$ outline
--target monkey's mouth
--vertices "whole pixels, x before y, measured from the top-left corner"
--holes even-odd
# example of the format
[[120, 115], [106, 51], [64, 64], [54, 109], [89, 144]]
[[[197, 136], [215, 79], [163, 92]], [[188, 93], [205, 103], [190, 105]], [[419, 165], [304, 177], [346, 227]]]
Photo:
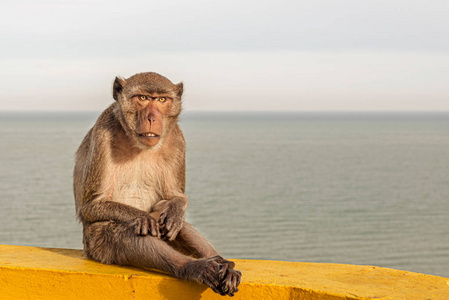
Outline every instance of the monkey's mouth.
[[138, 135], [139, 137], [150, 138], [159, 138], [160, 136], [154, 133], [150, 132], [146, 133], [139, 133]]

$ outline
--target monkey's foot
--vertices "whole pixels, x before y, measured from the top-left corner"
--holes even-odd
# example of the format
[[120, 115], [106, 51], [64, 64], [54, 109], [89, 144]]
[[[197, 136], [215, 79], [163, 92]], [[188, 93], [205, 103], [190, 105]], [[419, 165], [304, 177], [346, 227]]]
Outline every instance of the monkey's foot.
[[241, 273], [240, 271], [229, 268], [226, 273], [225, 277], [222, 281], [220, 287], [221, 292], [222, 296], [223, 294], [231, 296], [231, 297], [235, 295], [233, 294], [238, 291], [238, 285], [240, 284], [241, 280]]
[[183, 268], [181, 277], [188, 279], [193, 280], [206, 285], [212, 289], [213, 291], [222, 295], [226, 295], [233, 296], [237, 289], [237, 287], [240, 282], [240, 272], [232, 269], [234, 263], [227, 260], [218, 255], [212, 257], [194, 260], [186, 264]]

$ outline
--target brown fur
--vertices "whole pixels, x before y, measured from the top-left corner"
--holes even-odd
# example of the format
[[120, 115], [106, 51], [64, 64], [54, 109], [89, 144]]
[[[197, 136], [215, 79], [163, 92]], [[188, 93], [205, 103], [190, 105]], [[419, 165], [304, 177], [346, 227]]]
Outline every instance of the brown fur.
[[181, 109], [182, 83], [175, 85], [166, 78], [156, 73], [140, 73], [127, 79], [115, 78], [113, 90], [113, 97], [116, 101], [101, 114], [93, 128], [87, 133], [76, 154], [76, 162], [74, 172], [74, 191], [77, 217], [83, 223], [83, 236], [84, 250], [88, 257], [106, 264], [126, 265], [144, 268], [156, 268], [169, 273], [179, 278], [190, 280], [205, 284], [221, 295], [234, 295], [240, 282], [241, 275], [239, 271], [234, 270], [234, 263], [219, 256], [208, 240], [184, 220], [188, 200], [184, 193], [185, 187], [185, 141], [177, 122]]

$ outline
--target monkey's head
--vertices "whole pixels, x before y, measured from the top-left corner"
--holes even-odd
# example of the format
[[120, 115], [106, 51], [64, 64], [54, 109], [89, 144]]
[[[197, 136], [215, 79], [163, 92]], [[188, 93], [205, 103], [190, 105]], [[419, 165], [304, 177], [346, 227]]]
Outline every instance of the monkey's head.
[[120, 121], [127, 134], [136, 144], [140, 148], [145, 149], [160, 145], [176, 123], [181, 110], [181, 99], [183, 91], [183, 83], [174, 84], [165, 77], [153, 72], [148, 73], [140, 73], [125, 79], [116, 77], [113, 87], [113, 98], [119, 103], [114, 112]]

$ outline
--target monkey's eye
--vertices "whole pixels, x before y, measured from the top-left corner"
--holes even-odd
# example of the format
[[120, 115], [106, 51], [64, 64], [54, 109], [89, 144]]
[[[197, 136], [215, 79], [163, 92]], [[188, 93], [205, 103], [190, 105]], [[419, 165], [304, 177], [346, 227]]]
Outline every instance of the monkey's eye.
[[148, 99], [148, 97], [143, 95], [139, 95], [141, 96], [138, 96], [139, 100], [143, 101]]
[[166, 100], [166, 98], [165, 97], [162, 97], [158, 98], [158, 101], [163, 102], [167, 101]]

